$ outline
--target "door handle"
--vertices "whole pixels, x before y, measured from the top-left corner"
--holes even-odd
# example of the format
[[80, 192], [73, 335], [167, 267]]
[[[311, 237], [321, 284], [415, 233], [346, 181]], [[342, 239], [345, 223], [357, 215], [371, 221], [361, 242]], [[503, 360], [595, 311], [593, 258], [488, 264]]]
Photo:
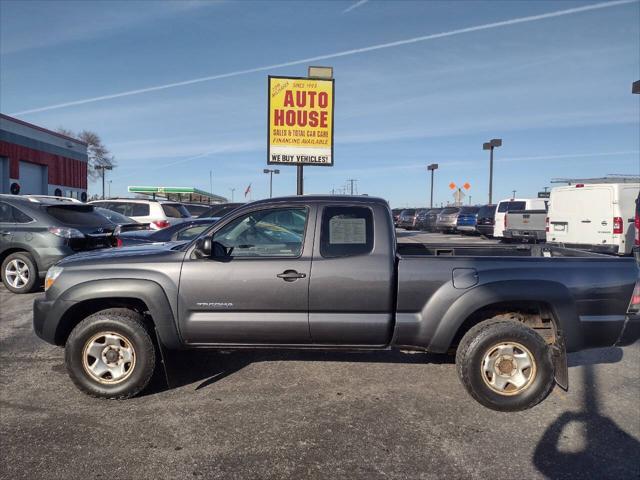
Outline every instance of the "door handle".
[[305, 273], [298, 273], [297, 271], [293, 270], [285, 270], [283, 273], [277, 274], [277, 277], [282, 279], [288, 282], [292, 282], [298, 279], [307, 277]]

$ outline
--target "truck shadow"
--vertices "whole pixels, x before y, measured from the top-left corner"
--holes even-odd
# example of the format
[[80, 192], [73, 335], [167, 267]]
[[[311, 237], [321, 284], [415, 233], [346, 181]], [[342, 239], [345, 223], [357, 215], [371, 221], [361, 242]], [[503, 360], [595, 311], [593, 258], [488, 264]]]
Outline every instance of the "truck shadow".
[[197, 382], [202, 382], [194, 389], [199, 390], [214, 384], [253, 363], [269, 361], [307, 361], [342, 362], [424, 364], [455, 364], [455, 359], [452, 355], [419, 353], [404, 353], [395, 350], [375, 351], [337, 351], [315, 350], [292, 350], [265, 349], [261, 350], [211, 351], [213, 350], [165, 351], [164, 355], [167, 374], [165, 379], [161, 368], [157, 369], [156, 377], [150, 386], [142, 395], [150, 395], [177, 388]]
[[598, 363], [618, 363], [622, 357], [622, 351], [620, 348], [602, 350], [597, 356], [593, 350], [569, 356], [569, 366], [581, 365], [584, 391], [580, 410], [564, 412], [547, 428], [537, 445], [533, 455], [533, 464], [542, 474], [551, 479], [572, 478], [616, 479], [627, 478], [640, 478], [640, 464], [637, 459], [640, 452], [640, 442], [620, 428], [617, 424], [600, 412], [600, 403], [594, 365]]

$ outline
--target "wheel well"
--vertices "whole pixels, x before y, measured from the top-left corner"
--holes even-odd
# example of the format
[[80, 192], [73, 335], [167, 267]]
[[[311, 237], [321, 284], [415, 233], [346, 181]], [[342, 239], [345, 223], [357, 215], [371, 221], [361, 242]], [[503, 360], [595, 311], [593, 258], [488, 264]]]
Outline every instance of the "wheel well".
[[22, 248], [10, 248], [0, 253], [0, 263], [1, 263], [10, 255], [14, 253], [26, 253], [30, 254], [30, 252], [29, 251]]
[[477, 310], [467, 317], [457, 331], [451, 346], [454, 350], [464, 335], [475, 325], [485, 320], [496, 317], [504, 317], [505, 320], [514, 320], [523, 323], [538, 332], [545, 340], [549, 344], [554, 344], [557, 339], [559, 330], [557, 320], [554, 315], [550, 305], [543, 302], [529, 301], [504, 302], [487, 305]]
[[55, 337], [55, 343], [58, 345], [64, 345], [69, 335], [75, 326], [81, 321], [88, 316], [99, 311], [112, 308], [126, 308], [137, 312], [143, 315], [145, 325], [149, 328], [153, 328], [153, 320], [149, 314], [147, 306], [143, 301], [138, 299], [137, 298], [103, 298], [88, 300], [75, 304], [64, 313], [60, 320]]

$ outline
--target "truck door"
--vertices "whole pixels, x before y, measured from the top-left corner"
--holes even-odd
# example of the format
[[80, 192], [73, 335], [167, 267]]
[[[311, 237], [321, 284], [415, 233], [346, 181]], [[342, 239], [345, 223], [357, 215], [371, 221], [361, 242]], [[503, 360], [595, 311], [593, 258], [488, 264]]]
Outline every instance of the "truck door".
[[233, 249], [229, 258], [186, 258], [183, 264], [179, 289], [179, 321], [181, 333], [187, 343], [194, 344], [280, 344], [285, 345], [308, 344], [310, 340], [308, 318], [308, 295], [312, 253], [315, 214], [311, 208], [298, 205], [289, 207], [264, 208], [241, 214], [215, 229], [212, 240]]
[[310, 286], [309, 300], [311, 341], [315, 344], [382, 346], [390, 343], [393, 327], [393, 303], [395, 284], [395, 248], [391, 234], [391, 218], [383, 205], [366, 206], [361, 204], [347, 205], [325, 206], [318, 213]]

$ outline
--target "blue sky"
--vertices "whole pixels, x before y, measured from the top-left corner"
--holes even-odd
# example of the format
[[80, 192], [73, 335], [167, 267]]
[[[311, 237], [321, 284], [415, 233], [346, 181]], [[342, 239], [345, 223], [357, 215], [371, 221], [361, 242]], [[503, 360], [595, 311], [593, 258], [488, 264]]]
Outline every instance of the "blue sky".
[[[209, 191], [209, 170], [214, 170], [214, 192], [231, 197], [230, 188], [236, 188], [236, 201], [251, 182], [254, 200], [268, 195], [268, 176], [261, 173], [266, 163], [266, 86], [268, 74], [304, 76], [308, 62], [296, 61], [341, 52], [349, 53], [311, 62], [333, 66], [336, 83], [334, 168], [312, 167], [305, 169], [306, 193], [324, 193], [344, 187], [347, 178], [358, 178], [357, 191], [388, 198], [393, 206], [425, 206], [429, 198], [427, 163], [437, 163], [435, 198], [438, 204], [452, 199], [448, 184], [470, 182], [472, 202], [486, 202], [488, 189], [488, 155], [481, 143], [495, 137], [503, 138], [504, 146], [496, 150], [493, 197], [532, 196], [556, 177], [640, 174], [640, 96], [631, 94], [631, 83], [640, 78], [640, 3], [537, 1], [459, 2], [347, 1], [309, 2], [224, 1], [198, 2], [106, 2], [0, 1], [0, 111], [46, 127], [96, 130], [116, 157], [119, 166], [112, 172], [112, 194], [124, 195], [130, 184], [195, 186]], [[274, 181], [274, 195], [295, 194], [295, 168], [286, 166]], [[232, 75], [146, 92], [147, 88], [226, 74]], [[99, 100], [95, 98], [137, 90], [142, 92]], [[89, 99], [82, 104], [56, 106]], [[543, 15], [568, 10], [567, 14]], [[583, 9], [592, 4], [603, 8]]]

